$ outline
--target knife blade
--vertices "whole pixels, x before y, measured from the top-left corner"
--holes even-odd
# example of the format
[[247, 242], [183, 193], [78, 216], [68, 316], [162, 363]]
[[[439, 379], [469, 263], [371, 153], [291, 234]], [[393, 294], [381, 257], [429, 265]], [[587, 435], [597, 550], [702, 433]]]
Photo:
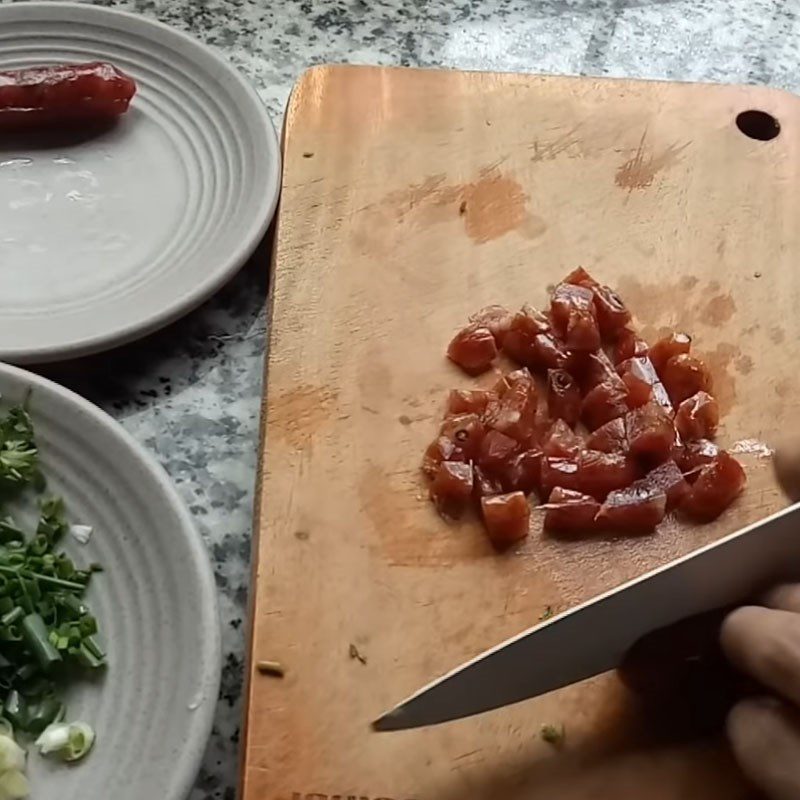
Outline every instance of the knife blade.
[[616, 667], [630, 647], [643, 635], [693, 615], [741, 602], [778, 582], [800, 579], [800, 502], [780, 512], [537, 625], [483, 653], [426, 686], [372, 723], [375, 731], [393, 731], [447, 722], [513, 704], [588, 678]]

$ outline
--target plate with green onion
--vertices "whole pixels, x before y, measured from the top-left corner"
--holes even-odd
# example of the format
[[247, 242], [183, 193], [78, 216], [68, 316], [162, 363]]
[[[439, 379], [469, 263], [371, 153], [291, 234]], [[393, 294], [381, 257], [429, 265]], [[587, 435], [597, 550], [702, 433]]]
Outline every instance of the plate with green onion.
[[0, 800], [85, 800], [90, 797], [123, 800], [183, 800], [192, 786], [211, 728], [220, 679], [220, 632], [213, 575], [204, 546], [187, 510], [161, 467], [121, 427], [96, 407], [66, 389], [20, 369], [0, 364], [0, 771]]

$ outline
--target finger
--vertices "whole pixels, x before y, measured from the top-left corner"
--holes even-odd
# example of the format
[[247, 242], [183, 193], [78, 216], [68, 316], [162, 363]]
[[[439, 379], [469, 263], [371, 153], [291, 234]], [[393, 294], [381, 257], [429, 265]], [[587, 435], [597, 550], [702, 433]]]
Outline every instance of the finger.
[[723, 623], [720, 638], [723, 650], [730, 661], [738, 668], [751, 676], [762, 685], [771, 689], [800, 706], [800, 614], [786, 611], [752, 606], [740, 608], [728, 615]]
[[800, 762], [800, 722], [797, 712], [774, 698], [753, 698], [741, 702], [735, 706], [728, 716], [727, 731], [732, 748], [742, 770], [748, 778], [774, 800], [800, 800], [800, 771], [797, 767]]
[[800, 613], [800, 584], [785, 584], [774, 587], [761, 598], [761, 602], [769, 608], [777, 609]]

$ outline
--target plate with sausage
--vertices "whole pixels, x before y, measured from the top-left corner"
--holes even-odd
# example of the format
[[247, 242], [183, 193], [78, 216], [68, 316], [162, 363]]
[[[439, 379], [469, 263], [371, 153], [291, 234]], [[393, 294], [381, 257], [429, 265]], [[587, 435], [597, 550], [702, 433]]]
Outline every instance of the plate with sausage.
[[243, 265], [266, 231], [278, 200], [281, 158], [274, 128], [255, 90], [229, 63], [189, 36], [143, 17], [98, 7], [66, 3], [33, 2], [0, 6], [0, 359], [20, 363], [47, 362], [83, 356], [129, 342], [167, 325], [208, 298]]

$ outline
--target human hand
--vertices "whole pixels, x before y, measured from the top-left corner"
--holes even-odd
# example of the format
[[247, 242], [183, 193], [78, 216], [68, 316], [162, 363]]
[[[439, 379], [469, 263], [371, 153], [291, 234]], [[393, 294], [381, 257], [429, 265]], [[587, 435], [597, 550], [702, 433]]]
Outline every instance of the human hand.
[[728, 715], [727, 732], [735, 755], [746, 776], [773, 800], [800, 800], [800, 583], [777, 587], [763, 599], [763, 605], [742, 607], [731, 613], [724, 621], [721, 632], [722, 648], [732, 664], [775, 694], [749, 698], [739, 702]]

